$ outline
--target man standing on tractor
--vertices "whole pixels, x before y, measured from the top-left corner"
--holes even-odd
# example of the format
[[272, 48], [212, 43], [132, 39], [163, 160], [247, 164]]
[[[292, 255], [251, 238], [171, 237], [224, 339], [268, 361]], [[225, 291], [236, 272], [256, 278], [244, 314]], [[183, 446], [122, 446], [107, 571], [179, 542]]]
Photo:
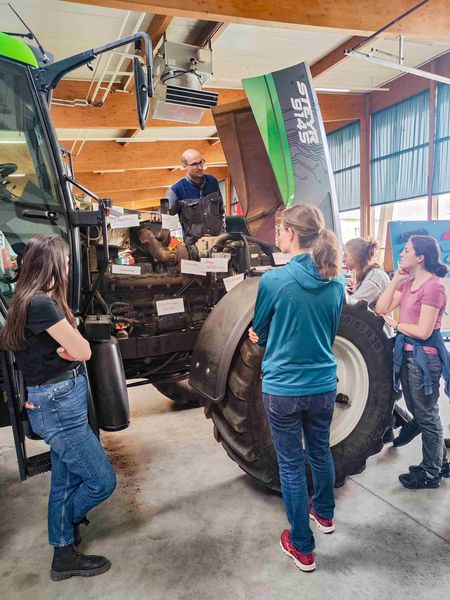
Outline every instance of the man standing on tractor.
[[185, 243], [190, 246], [205, 235], [218, 235], [225, 231], [224, 217], [225, 213], [225, 207], [217, 179], [213, 176], [204, 173], [205, 161], [199, 152], [193, 149], [187, 149], [182, 156], [182, 169], [186, 170], [186, 176], [173, 185], [167, 192], [170, 209], [170, 214], [178, 214], [180, 219]]

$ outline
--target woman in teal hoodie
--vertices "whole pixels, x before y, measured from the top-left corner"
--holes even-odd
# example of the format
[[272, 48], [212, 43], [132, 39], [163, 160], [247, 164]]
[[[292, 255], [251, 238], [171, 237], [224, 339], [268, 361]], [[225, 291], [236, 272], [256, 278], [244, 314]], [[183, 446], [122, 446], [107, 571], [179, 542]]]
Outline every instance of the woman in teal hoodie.
[[[293, 559], [301, 570], [310, 571], [315, 569], [314, 538], [310, 525], [310, 518], [322, 533], [334, 532], [334, 466], [329, 443], [330, 429], [336, 394], [336, 364], [332, 349], [340, 318], [345, 292], [344, 276], [338, 276], [338, 242], [335, 234], [325, 228], [322, 212], [311, 205], [298, 205], [283, 211], [280, 244], [281, 250], [292, 255], [292, 259], [283, 267], [265, 273], [260, 280], [253, 324], [249, 332], [250, 341], [266, 347], [262, 365], [262, 392], [278, 459], [282, 493], [291, 530], [282, 531], [280, 542], [282, 550]], [[309, 506], [302, 436], [312, 471], [315, 491], [310, 510]]]

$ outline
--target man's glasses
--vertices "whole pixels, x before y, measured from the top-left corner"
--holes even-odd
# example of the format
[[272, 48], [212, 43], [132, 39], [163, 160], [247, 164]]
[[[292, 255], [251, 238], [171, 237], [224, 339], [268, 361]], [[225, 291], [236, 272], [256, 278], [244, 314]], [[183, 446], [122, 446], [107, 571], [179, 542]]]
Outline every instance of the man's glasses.
[[190, 163], [186, 163], [186, 166], [191, 167], [195, 167], [195, 168], [200, 166], [204, 166], [204, 165], [206, 161], [203, 159], [201, 160], [196, 162]]

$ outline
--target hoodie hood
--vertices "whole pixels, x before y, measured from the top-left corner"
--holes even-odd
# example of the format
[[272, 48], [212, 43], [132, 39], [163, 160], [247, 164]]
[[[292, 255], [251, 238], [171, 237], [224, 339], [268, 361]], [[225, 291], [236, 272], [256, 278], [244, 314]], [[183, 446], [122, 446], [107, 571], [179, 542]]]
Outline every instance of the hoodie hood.
[[325, 286], [337, 280], [337, 279], [330, 280], [322, 277], [319, 272], [310, 254], [308, 253], [304, 253], [293, 257], [285, 267], [291, 276], [305, 289], [317, 289]]

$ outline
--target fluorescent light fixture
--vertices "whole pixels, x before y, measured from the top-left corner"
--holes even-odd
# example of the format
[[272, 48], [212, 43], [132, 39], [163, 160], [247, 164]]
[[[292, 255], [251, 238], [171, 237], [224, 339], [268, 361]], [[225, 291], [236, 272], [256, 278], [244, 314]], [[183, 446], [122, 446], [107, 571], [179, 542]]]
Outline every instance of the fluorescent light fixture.
[[24, 140], [0, 140], [0, 144], [25, 144], [28, 143]]
[[352, 89], [346, 88], [325, 88], [317, 87], [315, 88], [316, 92], [327, 93], [325, 92], [334, 93], [350, 93]]
[[367, 54], [353, 50], [346, 50], [345, 54], [350, 57], [362, 60], [403, 72], [431, 80], [450, 85], [450, 78], [412, 67], [407, 66], [403, 64], [399, 64], [375, 57], [371, 53]]
[[356, 93], [376, 91], [389, 91], [389, 88], [373, 87], [363, 87], [341, 88], [327, 88], [315, 87], [315, 91], [319, 93]]
[[9, 177], [24, 177], [27, 175], [24, 173], [15, 173], [8, 176]]

